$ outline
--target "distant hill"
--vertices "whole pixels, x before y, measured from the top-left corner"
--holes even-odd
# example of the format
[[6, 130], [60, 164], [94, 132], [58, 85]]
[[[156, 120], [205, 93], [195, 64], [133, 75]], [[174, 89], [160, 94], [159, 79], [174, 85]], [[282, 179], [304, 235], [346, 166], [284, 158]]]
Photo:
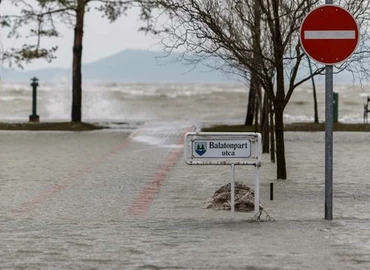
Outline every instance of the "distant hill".
[[[93, 81], [107, 81], [130, 82], [224, 82], [230, 80], [222, 72], [215, 70], [211, 72], [209, 68], [200, 65], [193, 69], [192, 67], [186, 66], [180, 62], [172, 61], [177, 55], [165, 58], [163, 52], [158, 52], [139, 50], [125, 50], [113, 55], [102, 59], [95, 62], [83, 65], [82, 71], [84, 80]], [[71, 69], [57, 68], [49, 68], [26, 71], [22, 71], [6, 70], [0, 73], [3, 81], [29, 81], [31, 77], [35, 76], [41, 80], [57, 80], [71, 78]]]
[[[125, 50], [113, 55], [91, 63], [83, 65], [82, 71], [83, 73], [83, 80], [88, 81], [103, 81], [126, 82], [203, 82], [210, 82], [214, 83], [231, 81], [234, 82], [241, 79], [236, 76], [229, 78], [220, 71], [215, 70], [211, 71], [210, 68], [200, 64], [195, 67], [187, 66], [180, 62], [172, 61], [181, 55], [174, 54], [169, 57], [164, 57], [164, 52], [159, 52], [140, 50]], [[27, 71], [19, 71], [7, 70], [1, 71], [1, 80], [6, 81], [29, 81], [31, 77], [36, 77], [43, 81], [71, 79], [71, 69], [61, 68], [47, 68]], [[334, 76], [335, 82], [342, 83], [352, 83], [352, 75], [348, 72], [343, 72]], [[300, 70], [299, 74], [307, 76], [309, 72], [307, 67]], [[318, 83], [324, 83], [324, 76], [315, 77]]]

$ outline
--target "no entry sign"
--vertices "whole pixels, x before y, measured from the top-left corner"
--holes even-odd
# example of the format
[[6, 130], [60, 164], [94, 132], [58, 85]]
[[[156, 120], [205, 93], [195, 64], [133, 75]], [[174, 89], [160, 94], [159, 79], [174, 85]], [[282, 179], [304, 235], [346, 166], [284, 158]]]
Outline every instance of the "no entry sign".
[[341, 7], [334, 5], [324, 5], [312, 10], [303, 21], [300, 31], [300, 37], [302, 46], [305, 52], [313, 59], [326, 65], [333, 65], [344, 61], [352, 55], [356, 48], [359, 40], [359, 31], [357, 23], [351, 14], [346, 10]]

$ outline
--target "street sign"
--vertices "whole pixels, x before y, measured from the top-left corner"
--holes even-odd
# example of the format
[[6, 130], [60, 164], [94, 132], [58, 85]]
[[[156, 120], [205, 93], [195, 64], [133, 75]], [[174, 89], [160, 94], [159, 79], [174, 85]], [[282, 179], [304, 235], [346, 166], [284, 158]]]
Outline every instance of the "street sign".
[[235, 215], [235, 165], [251, 165], [256, 168], [255, 179], [255, 190], [254, 213], [256, 214], [260, 211], [259, 204], [259, 168], [261, 165], [262, 151], [261, 138], [261, 134], [257, 133], [236, 133], [226, 132], [222, 133], [218, 132], [213, 133], [207, 132], [190, 132], [185, 134], [184, 139], [184, 153], [185, 163], [189, 165], [230, 165], [231, 171], [231, 179], [230, 184], [231, 188], [231, 198], [230, 198], [232, 217]]
[[237, 165], [254, 165], [261, 161], [260, 146], [261, 143], [260, 134], [254, 133], [202, 133], [190, 132], [185, 135], [185, 162], [190, 165], [194, 164], [201, 165], [228, 165], [232, 164]]
[[359, 28], [353, 16], [348, 11], [341, 7], [336, 5], [323, 5], [311, 11], [305, 18], [302, 23], [300, 31], [300, 36], [301, 44], [306, 54], [316, 61], [326, 65], [334, 65], [344, 61], [351, 56], [356, 49], [359, 41]]
[[193, 153], [193, 157], [203, 158], [249, 158], [251, 154], [251, 150], [250, 147], [251, 143], [248, 139], [244, 140], [232, 140], [228, 139], [220, 140], [206, 140], [200, 139], [198, 140], [194, 140], [192, 144]]

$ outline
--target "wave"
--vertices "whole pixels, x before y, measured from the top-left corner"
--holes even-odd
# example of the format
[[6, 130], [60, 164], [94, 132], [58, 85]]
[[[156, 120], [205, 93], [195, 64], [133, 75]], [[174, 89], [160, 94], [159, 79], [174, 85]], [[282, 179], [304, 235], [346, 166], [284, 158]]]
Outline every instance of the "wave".
[[[143, 83], [122, 83], [114, 82], [110, 83], [102, 82], [98, 83], [87, 82], [83, 83], [83, 100], [82, 113], [83, 119], [102, 119], [135, 121], [170, 120], [182, 121], [187, 120], [192, 122], [215, 121], [244, 121], [248, 99], [248, 89], [246, 85], [233, 83], [205, 84]], [[38, 93], [38, 111], [42, 120], [70, 119], [71, 111], [72, 92], [69, 84], [64, 82], [54, 83], [40, 82], [40, 87]], [[31, 109], [32, 92], [29, 83], [7, 83], [0, 86], [0, 99], [2, 106], [1, 119], [12, 119], [24, 114], [24, 119], [28, 119], [28, 115]], [[370, 91], [357, 86], [351, 88], [346, 85], [340, 85], [335, 88], [339, 93], [339, 121], [353, 123], [362, 122], [363, 105]], [[303, 85], [294, 92], [285, 112], [284, 118], [286, 122], [313, 122], [313, 105], [312, 90], [309, 85]], [[325, 112], [325, 91], [319, 85], [317, 93], [320, 120], [323, 121]]]
[[20, 96], [0, 96], [0, 101], [25, 101], [23, 100], [27, 101], [32, 100], [32, 97]]
[[[128, 95], [131, 97], [166, 97], [170, 98], [187, 97], [201, 95], [210, 95], [220, 93], [245, 93], [249, 91], [246, 86], [239, 84], [185, 84], [158, 83], [154, 84], [138, 83], [139, 84], [127, 83], [95, 83], [87, 82], [83, 84], [83, 92], [105, 92], [120, 93]], [[66, 83], [40, 82], [38, 89], [39, 92], [71, 91], [70, 86]], [[23, 83], [6, 83], [1, 86], [1, 90], [12, 92], [16, 91], [20, 92], [27, 91], [31, 91], [29, 84]]]

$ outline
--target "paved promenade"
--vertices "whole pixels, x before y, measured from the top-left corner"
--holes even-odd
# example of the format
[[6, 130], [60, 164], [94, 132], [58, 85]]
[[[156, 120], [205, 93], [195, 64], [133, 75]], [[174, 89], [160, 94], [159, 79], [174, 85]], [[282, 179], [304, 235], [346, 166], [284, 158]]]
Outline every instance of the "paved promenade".
[[[275, 165], [270, 163], [268, 155], [264, 155], [261, 170], [261, 203], [276, 221], [258, 223], [253, 221], [253, 213], [238, 213], [233, 221], [230, 212], [201, 209], [203, 204], [217, 188], [229, 182], [230, 172], [228, 166], [189, 166], [184, 164], [182, 149], [184, 133], [195, 129], [191, 124], [147, 124], [134, 131], [110, 130], [77, 133], [71, 132], [0, 132], [1, 151], [0, 192], [0, 269], [47, 269], [366, 269], [370, 268], [370, 173], [367, 169], [370, 154], [363, 150], [368, 148], [368, 133], [335, 133], [334, 178], [334, 221], [324, 221], [324, 133], [286, 133], [288, 181], [275, 180]], [[252, 168], [236, 166], [236, 180], [252, 185], [254, 177]], [[269, 186], [272, 181], [275, 188], [274, 201], [269, 201]]]

